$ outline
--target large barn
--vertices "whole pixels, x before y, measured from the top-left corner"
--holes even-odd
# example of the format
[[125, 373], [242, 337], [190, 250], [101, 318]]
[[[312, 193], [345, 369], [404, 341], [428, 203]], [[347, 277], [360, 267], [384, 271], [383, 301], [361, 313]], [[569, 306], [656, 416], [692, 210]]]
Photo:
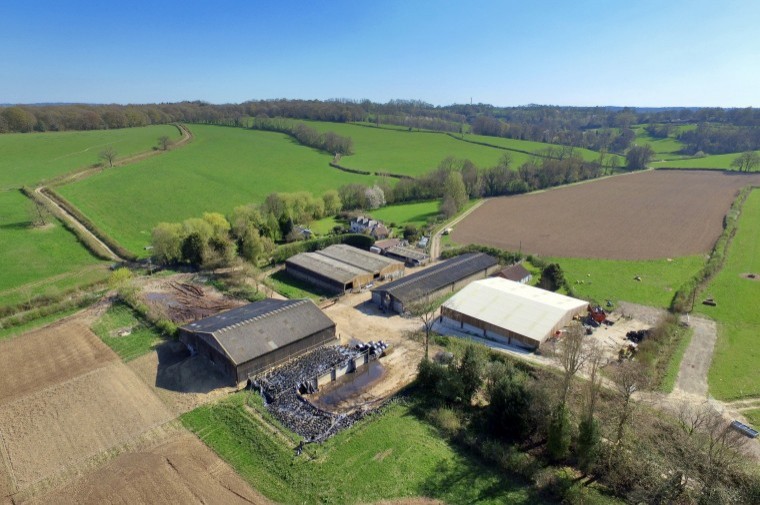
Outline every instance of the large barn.
[[220, 368], [233, 385], [245, 381], [248, 377], [336, 339], [335, 324], [311, 300], [283, 300], [267, 299], [224, 312], [189, 324], [180, 328], [179, 338], [192, 352], [205, 357]]
[[444, 303], [441, 308], [440, 322], [455, 329], [471, 333], [506, 344], [535, 349], [558, 330], [570, 323], [575, 315], [585, 314], [588, 302], [498, 277], [494, 277], [472, 283]]
[[410, 304], [423, 298], [434, 300], [459, 289], [476, 279], [483, 279], [498, 269], [498, 261], [493, 257], [483, 253], [468, 253], [449, 259], [431, 267], [390, 283], [381, 286], [372, 290], [372, 300], [385, 310], [390, 310], [400, 313], [405, 312]]
[[323, 250], [314, 252], [298, 254], [286, 260], [286, 271], [292, 276], [331, 292], [341, 294], [347, 291], [357, 291], [376, 280], [394, 279], [402, 276], [404, 272], [404, 264], [400, 262], [347, 245], [333, 245]]

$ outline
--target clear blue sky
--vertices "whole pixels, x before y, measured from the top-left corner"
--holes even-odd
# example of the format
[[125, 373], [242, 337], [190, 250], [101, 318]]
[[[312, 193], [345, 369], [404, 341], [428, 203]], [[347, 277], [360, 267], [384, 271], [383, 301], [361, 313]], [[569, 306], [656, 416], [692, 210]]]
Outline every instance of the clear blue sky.
[[647, 0], [395, 1], [257, 0], [235, 1], [153, 1], [131, 0], [69, 1], [3, 0], [0, 4], [0, 103], [67, 102], [118, 103], [164, 102], [199, 99], [219, 103], [271, 98], [366, 98], [382, 102], [395, 98], [418, 99], [441, 105], [473, 101], [501, 105], [520, 104], [760, 107], [760, 39], [757, 35], [760, 7], [759, 0]]

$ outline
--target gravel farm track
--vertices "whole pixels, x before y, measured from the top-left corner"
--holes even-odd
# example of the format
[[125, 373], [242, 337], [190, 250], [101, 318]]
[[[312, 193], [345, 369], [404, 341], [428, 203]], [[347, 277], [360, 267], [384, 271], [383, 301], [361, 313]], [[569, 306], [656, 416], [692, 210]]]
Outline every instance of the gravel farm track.
[[710, 252], [722, 229], [723, 219], [739, 189], [748, 185], [760, 185], [760, 173], [750, 174], [735, 172], [670, 170], [656, 170], [622, 175], [530, 194], [490, 199], [465, 218], [453, 231], [452, 238], [458, 244], [482, 244], [503, 249], [548, 256], [638, 260], [685, 256]]

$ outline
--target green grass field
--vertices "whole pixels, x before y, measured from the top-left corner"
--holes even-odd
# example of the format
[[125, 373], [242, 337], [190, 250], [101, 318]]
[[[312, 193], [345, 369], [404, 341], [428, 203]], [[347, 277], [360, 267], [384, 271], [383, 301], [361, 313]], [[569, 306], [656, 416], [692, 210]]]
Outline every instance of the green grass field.
[[700, 158], [696, 158], [680, 160], [667, 161], [663, 163], [654, 162], [650, 165], [656, 168], [687, 168], [720, 169], [737, 170], [730, 165], [741, 153], [729, 153], [731, 154], [710, 155]]
[[[148, 326], [137, 318], [131, 308], [121, 304], [117, 304], [110, 307], [92, 326], [93, 332], [97, 335], [115, 352], [126, 362], [134, 359], [152, 350], [154, 346], [162, 341], [162, 337], [152, 328]], [[118, 332], [122, 330], [128, 330], [131, 334], [123, 336], [118, 336]]]
[[678, 341], [676, 348], [675, 348], [668, 364], [667, 369], [660, 385], [660, 391], [664, 393], [670, 393], [673, 391], [682, 360], [686, 349], [691, 341], [693, 334], [693, 329], [688, 329]]
[[284, 270], [279, 270], [268, 277], [266, 281], [276, 292], [289, 299], [311, 298], [316, 301], [326, 297], [334, 296], [334, 294], [320, 289], [311, 284], [291, 276]]
[[[503, 138], [470, 134], [465, 134], [464, 140], [485, 143], [502, 147], [506, 149], [515, 149], [521, 151], [526, 151], [535, 153], [539, 153], [544, 150], [551, 147], [556, 148], [562, 148], [566, 146], [555, 145], [532, 141]], [[574, 148], [574, 152], [581, 155], [584, 160], [589, 161], [598, 161], [599, 157], [599, 153], [590, 149], [578, 148]], [[518, 160], [522, 160], [525, 155], [519, 153], [511, 152], [514, 164], [518, 164]], [[619, 166], [623, 166], [625, 161], [624, 157], [617, 155], [611, 154], [609, 155], [618, 159]], [[529, 158], [525, 157], [526, 161]]]
[[680, 159], [685, 156], [678, 152], [683, 148], [683, 144], [675, 137], [676, 133], [666, 138], [653, 138], [645, 131], [645, 125], [633, 126], [636, 137], [633, 143], [640, 145], [649, 144], [655, 152], [654, 160], [673, 160]]
[[309, 227], [312, 231], [314, 233], [318, 235], [325, 235], [331, 232], [335, 226], [341, 224], [334, 216], [330, 216], [325, 218], [312, 222]]
[[407, 224], [412, 224], [419, 227], [427, 224], [428, 220], [433, 219], [439, 215], [439, 200], [395, 205], [383, 207], [370, 212], [369, 213], [374, 219], [378, 219], [389, 225], [395, 223], [398, 227]]
[[[352, 124], [320, 122], [306, 122], [310, 126], [321, 131], [332, 131], [338, 134], [352, 138], [355, 155], [343, 156], [340, 163], [345, 167], [375, 172], [387, 172], [415, 176], [423, 175], [435, 169], [441, 161], [450, 156], [469, 159], [479, 167], [483, 168], [496, 165], [504, 150], [459, 141], [443, 133], [413, 132], [380, 128], [370, 128]], [[514, 162], [517, 166], [524, 161], [518, 161], [518, 153], [512, 153]], [[529, 156], [522, 155], [526, 161]]]
[[30, 227], [30, 216], [28, 210], [29, 200], [17, 190], [0, 192], [0, 264], [4, 265], [0, 279], [0, 304], [7, 305], [21, 302], [39, 294], [51, 294], [81, 282], [84, 276], [93, 281], [93, 276], [105, 278], [107, 274], [105, 263], [92, 256], [58, 220], [51, 218], [45, 227], [37, 228]]
[[34, 184], [43, 180], [101, 162], [97, 155], [107, 146], [114, 146], [119, 158], [146, 151], [157, 145], [157, 138], [166, 135], [175, 140], [180, 138], [179, 130], [171, 125], [157, 125], [138, 128], [107, 130], [35, 133], [4, 134], [0, 135], [0, 190]]
[[760, 396], [760, 348], [758, 336], [760, 325], [760, 280], [742, 278], [741, 274], [752, 273], [760, 275], [760, 191], [756, 190], [751, 192], [743, 207], [736, 234], [731, 244], [724, 266], [703, 292], [702, 297], [712, 296], [718, 304], [715, 308], [697, 303], [695, 310], [716, 320], [719, 326], [719, 336], [708, 378], [710, 392], [714, 397], [724, 400], [748, 396]]
[[245, 410], [246, 393], [238, 393], [218, 403], [201, 407], [182, 416], [181, 421], [224, 459], [256, 489], [272, 500], [282, 503], [325, 503], [342, 504], [367, 503], [406, 497], [429, 496], [451, 504], [468, 504], [541, 503], [540, 499], [508, 476], [460, 452], [442, 439], [432, 427], [417, 417], [408, 406], [396, 404], [387, 408], [386, 412], [363, 421], [319, 445], [308, 445], [304, 455], [296, 458], [290, 438], [285, 443]]
[[146, 256], [144, 248], [150, 241], [150, 232], [156, 224], [163, 221], [176, 222], [191, 217], [199, 217], [205, 211], [228, 213], [237, 205], [262, 202], [268, 193], [306, 190], [318, 195], [327, 190], [350, 182], [371, 183], [375, 178], [347, 173], [328, 167], [331, 156], [300, 145], [284, 134], [205, 125], [191, 125], [195, 141], [180, 149], [125, 167], [105, 171], [86, 179], [58, 188], [61, 194], [81, 210], [105, 232], [134, 253]]
[[[595, 301], [603, 305], [608, 299], [614, 302], [624, 301], [665, 308], [669, 306], [675, 292], [703, 266], [705, 260], [700, 256], [689, 256], [668, 260], [633, 261], [569, 258], [552, 258], [548, 260], [559, 263], [576, 296]], [[637, 275], [642, 281], [634, 280]]]
[[747, 419], [755, 430], [760, 430], [760, 409], [752, 409], [754, 410], [745, 411], [742, 413]]

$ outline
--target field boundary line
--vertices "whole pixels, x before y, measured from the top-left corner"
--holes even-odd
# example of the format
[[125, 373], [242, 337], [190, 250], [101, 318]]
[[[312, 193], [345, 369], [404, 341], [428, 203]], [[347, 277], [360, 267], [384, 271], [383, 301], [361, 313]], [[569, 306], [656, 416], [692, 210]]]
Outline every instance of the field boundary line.
[[15, 475], [10, 457], [2, 431], [0, 429], [0, 463], [5, 467], [6, 471], [11, 487], [11, 496], [17, 492], [18, 488], [18, 484]]

